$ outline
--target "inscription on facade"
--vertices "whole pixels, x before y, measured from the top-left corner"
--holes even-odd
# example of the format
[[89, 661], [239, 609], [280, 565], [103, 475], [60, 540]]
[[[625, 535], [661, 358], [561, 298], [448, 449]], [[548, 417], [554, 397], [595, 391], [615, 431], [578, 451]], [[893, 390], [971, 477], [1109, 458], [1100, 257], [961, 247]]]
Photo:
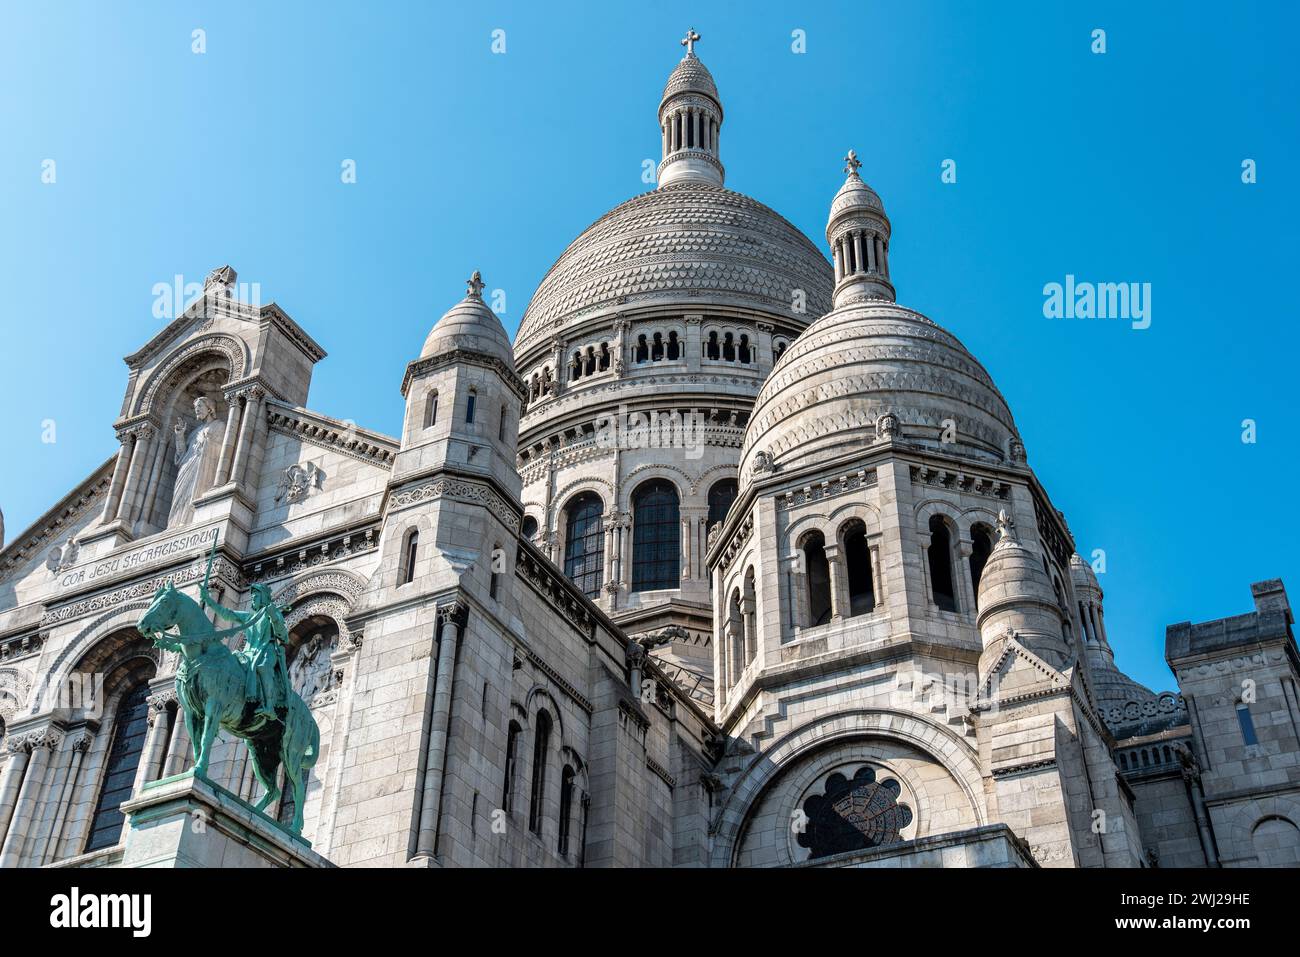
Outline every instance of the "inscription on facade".
[[149, 565], [156, 561], [175, 555], [210, 547], [217, 533], [216, 526], [188, 532], [170, 539], [152, 544], [71, 570], [59, 577], [58, 588], [67, 588]]

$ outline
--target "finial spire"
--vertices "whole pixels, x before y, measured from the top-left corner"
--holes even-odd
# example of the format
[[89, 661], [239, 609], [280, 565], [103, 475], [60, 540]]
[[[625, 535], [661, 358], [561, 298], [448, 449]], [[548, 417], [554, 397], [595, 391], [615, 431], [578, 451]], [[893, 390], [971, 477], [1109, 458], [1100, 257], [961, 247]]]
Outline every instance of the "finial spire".
[[844, 172], [850, 175], [856, 174], [862, 165], [861, 161], [857, 157], [856, 150], [850, 149], [844, 159], [845, 163]]
[[692, 28], [688, 28], [686, 36], [679, 42], [686, 47], [686, 57], [694, 57], [693, 47], [695, 42], [698, 42], [701, 38], [699, 34]]
[[1019, 542], [1014, 520], [1007, 513], [1005, 509], [1000, 509], [997, 518], [997, 526], [999, 533], [998, 543], [1005, 541], [1015, 543]]
[[481, 273], [476, 269], [467, 281], [467, 297], [474, 299], [481, 299], [482, 290], [485, 285], [481, 278]]

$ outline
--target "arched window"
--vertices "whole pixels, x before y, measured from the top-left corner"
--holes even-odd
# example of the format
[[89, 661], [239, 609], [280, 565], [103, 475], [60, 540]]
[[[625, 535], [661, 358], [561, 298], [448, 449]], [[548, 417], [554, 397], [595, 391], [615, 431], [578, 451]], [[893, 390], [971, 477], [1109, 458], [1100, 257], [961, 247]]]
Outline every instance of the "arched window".
[[649, 351], [646, 336], [643, 334], [638, 336], [638, 340], [634, 352], [634, 361], [639, 364], [647, 361], [649, 357]]
[[521, 530], [523, 537], [531, 541], [536, 537], [538, 530], [538, 523], [535, 517], [531, 516], [525, 516], [522, 523]]
[[756, 658], [758, 641], [756, 616], [757, 612], [756, 585], [754, 568], [750, 567], [746, 573], [744, 581], [744, 589], [741, 608], [745, 637], [745, 653], [746, 663], [751, 662]]
[[545, 792], [546, 768], [552, 722], [549, 715], [545, 710], [537, 713], [531, 782], [529, 825], [530, 830], [537, 834], [541, 833]]
[[749, 343], [749, 339], [747, 335], [740, 335], [739, 344], [737, 354], [739, 362], [747, 364], [751, 361], [751, 351]]
[[673, 331], [668, 334], [667, 353], [668, 360], [677, 360], [680, 356], [680, 345], [677, 332]]
[[805, 538], [802, 548], [804, 556], [809, 618], [807, 624], [813, 626], [827, 623], [831, 616], [831, 595], [829, 565], [825, 552], [824, 539], [820, 532], [812, 532]]
[[728, 614], [730, 643], [728, 651], [732, 664], [731, 681], [736, 682], [745, 668], [746, 663], [744, 625], [743, 615], [741, 607], [741, 595], [739, 589], [734, 589], [728, 604]]
[[943, 610], [954, 612], [958, 610], [955, 594], [951, 555], [951, 537], [948, 526], [941, 516], [935, 515], [930, 518], [929, 527], [931, 538], [928, 553], [928, 559], [934, 604]]
[[674, 588], [679, 587], [681, 574], [679, 501], [676, 487], [666, 480], [653, 480], [642, 485], [633, 496], [633, 560], [632, 591], [641, 591]]
[[783, 340], [776, 343], [775, 350], [774, 361], [779, 360], [782, 356], [788, 347], [788, 343]]
[[735, 500], [738, 494], [738, 483], [736, 479], [723, 479], [716, 482], [708, 491], [708, 512], [707, 527], [711, 528], [716, 523], [724, 521], [731, 505]]
[[575, 773], [572, 767], [566, 764], [562, 772], [560, 796], [559, 819], [558, 853], [562, 856], [567, 856], [569, 852]]
[[511, 720], [508, 727], [508, 732], [502, 800], [502, 808], [508, 816], [511, 812], [515, 788], [518, 742], [522, 729], [517, 721]]
[[978, 609], [978, 590], [983, 571], [993, 547], [993, 539], [991, 529], [985, 524], [976, 524], [971, 528], [972, 544], [972, 553], [969, 560], [971, 579]]
[[498, 440], [502, 442], [506, 442], [506, 436], [508, 421], [508, 409], [506, 404], [502, 403], [500, 410], [500, 415], [498, 429]]
[[601, 345], [599, 362], [598, 367], [600, 371], [607, 370], [610, 366], [610, 352], [608, 343], [602, 343]]
[[566, 519], [564, 573], [589, 598], [599, 598], [603, 572], [603, 503], [595, 493], [585, 492], [574, 498], [566, 508]]
[[664, 357], [664, 347], [662, 334], [658, 332], [654, 332], [651, 350], [651, 361], [661, 361]]
[[125, 818], [119, 806], [131, 796], [148, 729], [148, 683], [141, 682], [125, 695], [118, 706], [112, 733], [112, 740], [86, 847], [85, 852], [111, 847], [119, 842]]
[[726, 361], [735, 361], [736, 356], [735, 353], [734, 338], [732, 332], [727, 332], [724, 336], [722, 352], [722, 358]]
[[866, 614], [875, 609], [874, 580], [870, 550], [867, 542], [865, 526], [860, 522], [854, 522], [844, 537], [844, 552], [849, 588], [849, 616]]
[[412, 528], [407, 534], [403, 546], [400, 562], [398, 584], [409, 584], [415, 576], [416, 563], [418, 552], [418, 531]]
[[437, 420], [438, 398], [438, 391], [435, 389], [429, 391], [426, 395], [425, 400], [423, 418], [423, 428], [427, 429], [435, 425]]
[[475, 389], [470, 389], [468, 394], [466, 407], [465, 422], [468, 424], [474, 424], [475, 418], [477, 395]]
[[718, 340], [718, 333], [715, 331], [711, 331], [704, 346], [704, 357], [708, 359], [715, 360], [720, 359], [720, 354]]

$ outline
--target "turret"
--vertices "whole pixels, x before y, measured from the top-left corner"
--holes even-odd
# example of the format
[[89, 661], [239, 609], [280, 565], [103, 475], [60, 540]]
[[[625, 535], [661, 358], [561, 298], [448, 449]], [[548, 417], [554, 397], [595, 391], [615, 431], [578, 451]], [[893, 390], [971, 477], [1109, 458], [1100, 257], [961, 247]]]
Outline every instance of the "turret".
[[663, 159], [658, 168], [658, 183], [660, 187], [679, 182], [690, 182], [721, 186], [724, 180], [724, 169], [720, 161], [719, 137], [724, 114], [712, 75], [694, 53], [694, 45], [701, 37], [693, 30], [689, 30], [681, 42], [687, 52], [668, 79], [658, 112], [662, 141]]
[[891, 227], [877, 193], [861, 179], [858, 170], [863, 166], [854, 150], [850, 150], [845, 159], [846, 180], [832, 202], [826, 234], [835, 268], [834, 306], [838, 308], [856, 299], [880, 299], [895, 302], [895, 290], [889, 279], [888, 255]]

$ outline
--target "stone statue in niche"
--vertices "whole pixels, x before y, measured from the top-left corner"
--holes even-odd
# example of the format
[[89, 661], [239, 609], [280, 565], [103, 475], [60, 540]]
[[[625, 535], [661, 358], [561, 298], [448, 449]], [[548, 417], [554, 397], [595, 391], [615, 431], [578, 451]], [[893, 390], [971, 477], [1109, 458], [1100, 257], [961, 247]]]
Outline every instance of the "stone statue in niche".
[[291, 685], [303, 700], [310, 704], [313, 697], [320, 692], [328, 689], [331, 676], [331, 657], [335, 643], [327, 633], [317, 632], [305, 641], [299, 648], [289, 669], [289, 680]]
[[322, 488], [325, 473], [313, 461], [301, 464], [294, 464], [283, 470], [275, 499], [276, 503], [283, 500], [293, 503], [300, 501], [313, 491]]
[[175, 448], [174, 459], [177, 469], [167, 527], [183, 525], [192, 519], [194, 512], [194, 500], [214, 486], [223, 432], [212, 402], [204, 396], [194, 399], [193, 408], [198, 422], [187, 437], [183, 420], [178, 415], [173, 430]]

